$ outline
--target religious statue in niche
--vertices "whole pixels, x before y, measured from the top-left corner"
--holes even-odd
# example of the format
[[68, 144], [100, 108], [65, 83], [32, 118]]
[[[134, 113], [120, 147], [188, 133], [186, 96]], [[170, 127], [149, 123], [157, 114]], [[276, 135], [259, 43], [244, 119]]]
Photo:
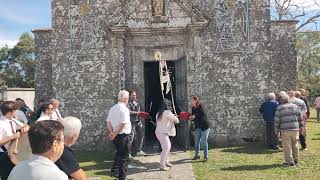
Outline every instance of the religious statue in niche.
[[165, 15], [164, 11], [165, 13], [165, 4], [164, 0], [152, 0], [152, 15], [155, 16], [163, 16]]

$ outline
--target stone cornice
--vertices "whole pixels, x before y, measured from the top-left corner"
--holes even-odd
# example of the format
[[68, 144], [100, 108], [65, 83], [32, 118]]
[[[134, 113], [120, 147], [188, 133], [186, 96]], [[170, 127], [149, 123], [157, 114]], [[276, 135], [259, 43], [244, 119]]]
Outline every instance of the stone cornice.
[[297, 20], [274, 20], [270, 22], [273, 24], [297, 24], [300, 22]]
[[51, 32], [54, 30], [51, 28], [42, 28], [38, 29], [34, 29], [30, 32], [36, 33], [47, 32]]

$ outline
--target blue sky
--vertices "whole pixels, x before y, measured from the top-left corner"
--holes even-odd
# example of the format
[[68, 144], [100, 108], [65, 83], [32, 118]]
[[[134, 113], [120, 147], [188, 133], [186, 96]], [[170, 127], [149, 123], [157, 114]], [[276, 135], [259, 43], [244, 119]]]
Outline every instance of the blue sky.
[[51, 27], [51, 0], [0, 0], [0, 48], [5, 44], [9, 44], [9, 46], [14, 45], [17, 41], [19, 37], [23, 32], [27, 32], [31, 33], [31, 29]]
[[[3, 47], [6, 43], [10, 47], [16, 44], [20, 36], [23, 32], [27, 32], [31, 33], [32, 29], [42, 28], [46, 28], [51, 27], [51, 0], [0, 0], [0, 47]], [[308, 7], [309, 11], [315, 10], [312, 8], [320, 8], [312, 5], [314, 0], [294, 0], [295, 3], [301, 5]], [[312, 29], [315, 30], [315, 25], [310, 25], [302, 30], [308, 30]], [[319, 3], [320, 3], [320, 0], [315, 0]]]

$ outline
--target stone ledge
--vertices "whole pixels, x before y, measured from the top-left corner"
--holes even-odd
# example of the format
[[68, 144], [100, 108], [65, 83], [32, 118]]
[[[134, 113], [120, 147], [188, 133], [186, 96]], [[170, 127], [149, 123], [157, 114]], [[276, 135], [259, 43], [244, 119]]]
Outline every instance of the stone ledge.
[[300, 22], [297, 20], [272, 20], [271, 23], [274, 24], [281, 24], [279, 23], [283, 24], [281, 23], [290, 24], [297, 24]]
[[43, 32], [49, 32], [53, 31], [53, 28], [42, 28], [38, 29], [34, 29], [30, 32], [36, 33]]

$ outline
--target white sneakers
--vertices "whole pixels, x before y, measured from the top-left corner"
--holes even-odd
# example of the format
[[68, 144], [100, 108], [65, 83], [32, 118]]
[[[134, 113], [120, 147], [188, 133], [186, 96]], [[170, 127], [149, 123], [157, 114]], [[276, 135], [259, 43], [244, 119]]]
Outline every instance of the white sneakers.
[[172, 167], [174, 165], [169, 162], [167, 162], [166, 161], [165, 166], [170, 167]]
[[164, 171], [169, 171], [169, 168], [166, 166], [164, 166], [159, 168], [161, 169], [159, 170]]
[[160, 168], [161, 171], [169, 171], [170, 170], [170, 166], [171, 167], [174, 165], [168, 162], [165, 162], [165, 165], [161, 167]]
[[136, 154], [139, 156], [145, 156], [147, 154], [145, 152], [141, 151], [140, 151]]

